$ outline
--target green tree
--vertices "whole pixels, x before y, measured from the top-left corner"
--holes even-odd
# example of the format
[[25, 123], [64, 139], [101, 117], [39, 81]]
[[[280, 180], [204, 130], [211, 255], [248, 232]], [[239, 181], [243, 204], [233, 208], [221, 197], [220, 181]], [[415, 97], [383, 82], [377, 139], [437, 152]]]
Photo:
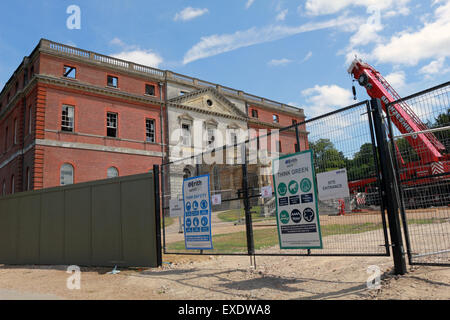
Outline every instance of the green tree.
[[317, 173], [335, 170], [345, 167], [346, 160], [342, 152], [338, 151], [334, 146], [332, 142], [328, 139], [320, 139], [315, 142], [310, 142], [310, 147], [313, 151], [314, 155], [314, 161]]
[[[439, 114], [435, 119], [435, 123], [430, 126], [433, 128], [445, 127], [450, 126], [450, 108], [448, 108], [446, 113]], [[442, 130], [444, 131], [439, 131], [435, 133], [436, 138], [444, 145], [446, 149], [446, 153], [450, 153], [450, 130]]]
[[361, 146], [359, 151], [355, 153], [354, 158], [347, 160], [347, 167], [348, 177], [350, 181], [363, 179], [370, 177], [375, 176], [375, 165], [376, 159], [373, 151], [373, 147], [371, 143], [366, 143]]

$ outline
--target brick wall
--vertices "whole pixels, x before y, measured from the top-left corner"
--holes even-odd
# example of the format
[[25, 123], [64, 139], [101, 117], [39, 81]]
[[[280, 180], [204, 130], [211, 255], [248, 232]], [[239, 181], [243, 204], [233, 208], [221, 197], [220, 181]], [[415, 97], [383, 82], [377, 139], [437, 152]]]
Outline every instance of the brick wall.
[[112, 167], [117, 168], [120, 176], [124, 176], [149, 172], [153, 167], [154, 164], [161, 164], [161, 158], [137, 155], [115, 153], [54, 147], [49, 147], [45, 146], [40, 148], [44, 156], [43, 171], [45, 172], [42, 187], [46, 188], [60, 185], [60, 172], [61, 166], [65, 163], [71, 164], [74, 168], [74, 183], [80, 183], [94, 180], [107, 179], [107, 168]]

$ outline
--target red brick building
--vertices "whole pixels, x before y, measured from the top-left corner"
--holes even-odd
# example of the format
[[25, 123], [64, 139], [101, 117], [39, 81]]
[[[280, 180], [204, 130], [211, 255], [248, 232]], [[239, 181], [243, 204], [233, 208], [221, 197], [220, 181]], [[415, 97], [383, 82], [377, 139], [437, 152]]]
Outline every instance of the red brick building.
[[[248, 128], [265, 128], [271, 130], [305, 120], [303, 110], [236, 90], [168, 71], [164, 71], [42, 39], [32, 53], [24, 59], [0, 93], [0, 192], [4, 194], [44, 188], [73, 183], [148, 172], [154, 164], [159, 164], [168, 159], [169, 147], [168, 124], [171, 120], [168, 115], [167, 106], [178, 96], [211, 87], [225, 99], [242, 110]], [[281, 140], [281, 152], [286, 153], [307, 148], [307, 136], [304, 127], [301, 131], [301, 146], [296, 146], [295, 131], [283, 132]]]

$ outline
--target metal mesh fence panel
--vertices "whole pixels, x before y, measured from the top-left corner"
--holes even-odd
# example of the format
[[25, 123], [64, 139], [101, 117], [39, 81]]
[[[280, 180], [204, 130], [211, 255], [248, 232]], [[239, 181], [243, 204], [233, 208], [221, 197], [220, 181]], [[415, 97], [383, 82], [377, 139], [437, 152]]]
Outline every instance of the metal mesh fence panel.
[[[168, 254], [202, 254], [200, 250], [185, 250], [183, 217], [172, 216], [170, 210], [170, 200], [177, 199], [182, 199], [182, 187], [184, 179], [204, 175], [210, 175], [210, 190], [211, 196], [220, 195], [221, 203], [211, 206], [212, 241], [214, 250], [205, 251], [205, 254], [247, 254], [247, 244], [242, 187], [242, 166], [240, 162], [238, 147], [218, 148], [215, 152], [208, 151], [197, 156], [173, 162], [162, 166], [163, 194], [164, 201], [163, 208], [163, 244], [164, 252]], [[229, 158], [227, 163], [227, 155]]]
[[[367, 104], [364, 102], [344, 109], [278, 130], [272, 130], [267, 133], [250, 133], [238, 143], [204, 151], [186, 159], [173, 161], [161, 167], [164, 216], [163, 221], [163, 246], [165, 253], [194, 254], [247, 254], [254, 248], [253, 254], [260, 255], [389, 255], [386, 225], [380, 197], [376, 151]], [[273, 160], [286, 154], [282, 149], [294, 143], [296, 151], [313, 150], [316, 174], [346, 168], [350, 195], [341, 199], [319, 201], [319, 210], [322, 234], [323, 249], [303, 250], [281, 250], [279, 244], [276, 205], [273, 181]], [[183, 232], [183, 217], [171, 217], [169, 201], [182, 197], [181, 187], [185, 178], [199, 176], [206, 174], [210, 176], [210, 195], [221, 195], [221, 204], [212, 206], [212, 238], [214, 250], [186, 250]], [[247, 237], [250, 229], [252, 234], [252, 242], [250, 246]], [[302, 134], [306, 136], [303, 140], [298, 137]]]
[[[323, 245], [323, 249], [301, 250], [280, 250], [278, 244], [277, 228], [273, 198], [264, 199], [253, 206], [252, 210], [257, 217], [253, 222], [256, 254], [263, 254], [359, 255], [386, 255], [388, 251], [386, 246], [387, 240], [386, 226], [382, 212], [378, 181], [376, 150], [373, 144], [366, 103], [362, 103], [332, 114], [308, 121], [297, 126], [305, 126], [308, 133], [308, 145], [299, 151], [312, 150], [316, 175], [329, 171], [346, 169], [350, 193], [348, 197], [329, 200], [319, 200], [318, 205]], [[281, 155], [273, 152], [272, 160]], [[268, 167], [271, 176], [273, 167]], [[283, 128], [279, 134], [282, 137]]]
[[[402, 201], [402, 210], [410, 263], [427, 264], [450, 264], [450, 258], [450, 107], [450, 82], [430, 89], [395, 102], [389, 105], [388, 110], [391, 137], [391, 148], [395, 157], [399, 189]], [[395, 121], [399, 119], [394, 107], [406, 105], [417, 115], [418, 130], [409, 132], [404, 130], [400, 131], [397, 127]]]

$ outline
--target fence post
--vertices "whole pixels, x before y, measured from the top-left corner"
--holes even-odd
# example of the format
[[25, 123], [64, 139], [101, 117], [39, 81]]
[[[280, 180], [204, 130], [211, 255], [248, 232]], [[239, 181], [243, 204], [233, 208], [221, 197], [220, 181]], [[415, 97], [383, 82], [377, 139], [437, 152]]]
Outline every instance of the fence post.
[[386, 125], [382, 117], [382, 111], [380, 99], [372, 99], [370, 103], [373, 116], [375, 133], [378, 147], [378, 154], [380, 162], [381, 184], [383, 194], [382, 201], [384, 202], [388, 217], [390, 235], [393, 255], [395, 274], [403, 275], [407, 272], [406, 265], [404, 248], [403, 247], [402, 235], [398, 212], [399, 214], [398, 200], [396, 196], [397, 193], [395, 189], [397, 187], [391, 155], [388, 145], [386, 131]]
[[[388, 132], [392, 142], [391, 145], [391, 151], [394, 158], [393, 162], [395, 171], [395, 175], [398, 186], [397, 191], [397, 196], [399, 200], [400, 208], [400, 212], [402, 219], [402, 226], [404, 231], [405, 241], [408, 259], [409, 264], [412, 264], [411, 246], [410, 243], [409, 232], [404, 204], [403, 199], [403, 193], [400, 189], [401, 185], [400, 184], [400, 178], [398, 166], [398, 161], [395, 146], [394, 136], [392, 128], [392, 122], [389, 115], [387, 116]], [[385, 110], [389, 110], [389, 106], [387, 105]]]
[[377, 154], [377, 147], [374, 132], [374, 125], [373, 116], [371, 110], [370, 102], [368, 100], [366, 104], [370, 131], [372, 145], [372, 149], [374, 157], [375, 171], [377, 179], [378, 192], [380, 200], [380, 206], [381, 214], [385, 244], [386, 254], [389, 255], [390, 253], [389, 238], [387, 230], [387, 226], [385, 214], [384, 215], [385, 209], [385, 204], [383, 200], [383, 196], [381, 183], [379, 158]]
[[244, 162], [242, 165], [242, 171], [243, 181], [242, 179], [243, 196], [245, 215], [246, 229], [247, 243], [248, 255], [250, 256], [254, 255], [254, 239], [251, 213], [249, 197], [248, 176], [247, 158], [246, 151], [246, 143], [242, 143], [242, 149]]
[[295, 127], [296, 138], [297, 146], [295, 150], [295, 152], [299, 152], [301, 151], [300, 144], [300, 140], [299, 133], [298, 124], [296, 124]]
[[162, 266], [162, 257], [161, 236], [161, 219], [160, 214], [161, 216], [160, 193], [160, 185], [159, 181], [160, 177], [159, 169], [159, 165], [154, 165], [153, 168], [154, 191], [155, 203], [155, 222], [156, 244], [157, 267]]

